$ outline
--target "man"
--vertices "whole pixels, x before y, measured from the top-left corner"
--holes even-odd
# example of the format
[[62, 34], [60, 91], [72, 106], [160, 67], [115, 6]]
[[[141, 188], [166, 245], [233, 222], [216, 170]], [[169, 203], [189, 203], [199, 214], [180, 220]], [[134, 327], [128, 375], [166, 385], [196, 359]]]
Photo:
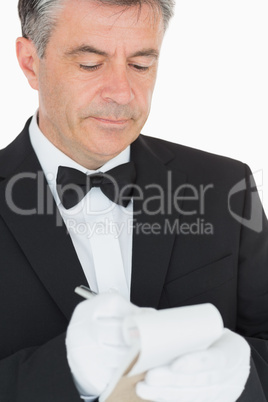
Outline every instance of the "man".
[[[120, 324], [126, 315], [141, 314], [141, 307], [165, 308], [212, 303], [218, 308], [227, 329], [223, 336], [202, 354], [191, 353], [183, 357], [175, 356], [171, 364], [148, 372], [143, 381], [143, 376], [136, 378], [138, 396], [144, 400], [224, 401], [267, 402], [268, 275], [267, 271], [268, 225], [260, 205], [249, 169], [239, 162], [140, 135], [141, 130], [148, 116], [157, 70], [157, 63], [165, 30], [174, 5], [168, 1], [128, 2], [82, 0], [50, 1], [21, 0], [19, 6], [24, 37], [17, 39], [17, 54], [20, 65], [32, 88], [39, 91], [39, 109], [16, 140], [1, 152], [0, 164], [1, 262], [0, 400], [22, 402], [94, 400], [102, 394], [125, 355], [127, 346], [120, 337]], [[78, 304], [81, 300], [72, 290], [79, 284], [89, 285], [98, 295], [91, 301]], [[135, 389], [132, 383], [124, 392], [116, 396], [117, 401], [135, 398]], [[117, 188], [118, 180], [112, 175], [118, 171], [124, 186]], [[251, 370], [248, 378], [249, 344], [251, 348]], [[129, 168], [129, 181], [123, 176]]]

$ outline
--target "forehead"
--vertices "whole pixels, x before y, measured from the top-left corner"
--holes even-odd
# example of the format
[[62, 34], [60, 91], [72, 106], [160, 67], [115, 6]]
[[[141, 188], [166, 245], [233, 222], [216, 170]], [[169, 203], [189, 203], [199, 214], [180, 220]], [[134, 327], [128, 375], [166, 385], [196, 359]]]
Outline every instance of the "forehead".
[[155, 5], [155, 7], [145, 4], [138, 6], [129, 6], [131, 7], [104, 4], [93, 0], [67, 0], [60, 12], [57, 19], [57, 25], [50, 39], [66, 47], [83, 43], [88, 41], [93, 42], [97, 41], [104, 46], [109, 46], [121, 44], [127, 46], [133, 44], [142, 46], [153, 41], [156, 47], [160, 47], [164, 32], [164, 26], [161, 13]]

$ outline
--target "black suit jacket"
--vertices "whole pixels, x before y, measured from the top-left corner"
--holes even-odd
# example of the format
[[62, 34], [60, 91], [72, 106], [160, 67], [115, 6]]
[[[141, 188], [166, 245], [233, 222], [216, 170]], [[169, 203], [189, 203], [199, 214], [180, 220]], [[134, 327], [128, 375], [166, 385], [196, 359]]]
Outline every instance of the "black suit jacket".
[[[265, 216], [259, 219], [260, 205], [252, 183], [249, 168], [240, 162], [141, 135], [131, 146], [131, 157], [135, 163], [137, 171], [137, 188], [134, 197], [133, 260], [132, 264], [131, 301], [140, 306], [150, 306], [158, 309], [209, 302], [214, 304], [220, 311], [226, 327], [245, 336], [252, 347], [252, 369], [246, 388], [239, 402], [268, 402], [268, 226]], [[29, 120], [24, 129], [14, 142], [0, 152], [0, 329], [0, 402], [79, 402], [80, 398], [74, 385], [66, 359], [65, 332], [74, 307], [82, 300], [74, 292], [75, 286], [87, 283], [70, 238], [60, 218], [38, 161], [29, 140]]]

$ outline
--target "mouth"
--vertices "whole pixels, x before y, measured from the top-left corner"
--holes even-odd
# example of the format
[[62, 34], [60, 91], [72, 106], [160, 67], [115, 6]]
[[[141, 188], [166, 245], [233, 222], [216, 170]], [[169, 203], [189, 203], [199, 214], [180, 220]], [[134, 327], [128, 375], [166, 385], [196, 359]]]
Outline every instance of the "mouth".
[[93, 119], [101, 123], [109, 125], [116, 125], [121, 126], [126, 124], [131, 120], [129, 119], [122, 119], [118, 120], [114, 119], [110, 119], [95, 117], [90, 117]]

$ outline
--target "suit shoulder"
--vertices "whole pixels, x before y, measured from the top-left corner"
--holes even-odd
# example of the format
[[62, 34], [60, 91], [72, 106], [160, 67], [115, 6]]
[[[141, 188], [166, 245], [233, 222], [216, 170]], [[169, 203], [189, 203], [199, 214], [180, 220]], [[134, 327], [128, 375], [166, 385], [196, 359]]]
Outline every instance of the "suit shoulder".
[[250, 170], [247, 165], [242, 162], [232, 158], [225, 156], [218, 155], [213, 153], [164, 140], [148, 136], [142, 135], [142, 140], [151, 151], [161, 159], [163, 155], [169, 155], [169, 160], [166, 164], [170, 169], [184, 171], [189, 178], [197, 178], [200, 180], [211, 180], [228, 181], [233, 179], [237, 181], [249, 174]]
[[15, 166], [20, 164], [23, 159], [28, 155], [31, 150], [31, 145], [29, 135], [29, 128], [31, 117], [27, 122], [21, 133], [6, 147], [0, 150], [0, 178], [5, 178], [9, 173]]
[[142, 139], [147, 146], [149, 148], [155, 153], [160, 155], [164, 152], [168, 152], [169, 154], [173, 154], [173, 158], [179, 162], [181, 166], [196, 165], [218, 166], [225, 167], [236, 167], [244, 170], [245, 164], [238, 160], [225, 156], [198, 149], [161, 139], [145, 135], [141, 135]]

